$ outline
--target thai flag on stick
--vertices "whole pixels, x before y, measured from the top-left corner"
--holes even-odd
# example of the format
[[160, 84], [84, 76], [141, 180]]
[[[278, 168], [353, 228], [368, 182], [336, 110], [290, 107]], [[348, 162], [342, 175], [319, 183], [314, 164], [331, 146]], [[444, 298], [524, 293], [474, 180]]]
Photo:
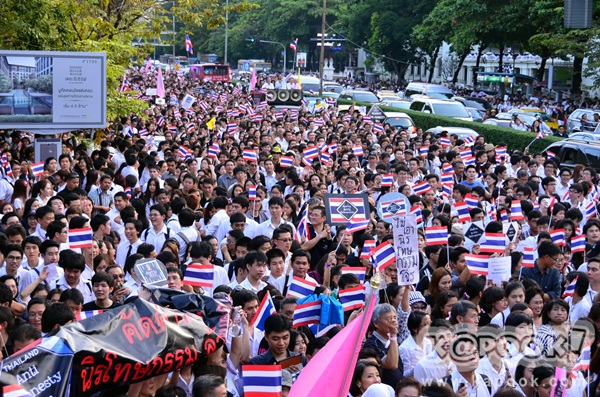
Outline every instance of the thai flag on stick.
[[524, 218], [521, 206], [521, 201], [519, 200], [513, 200], [511, 203], [511, 220], [523, 220]]
[[423, 223], [423, 218], [421, 208], [418, 204], [415, 204], [410, 210], [410, 214], [414, 214], [416, 217], [416, 221], [417, 225]]
[[289, 46], [289, 47], [295, 51], [297, 50], [297, 46], [298, 40], [297, 38], [291, 42]]
[[294, 235], [294, 239], [299, 242], [302, 242], [302, 237], [304, 237], [308, 239], [310, 239], [309, 231], [308, 226], [308, 211], [309, 210], [305, 209], [304, 213], [296, 229], [296, 231]]
[[477, 198], [473, 197], [471, 193], [468, 193], [465, 197], [465, 201], [467, 204], [469, 209], [476, 208], [478, 207], [479, 202]]
[[220, 149], [218, 145], [215, 143], [211, 145], [208, 150], [208, 157], [211, 158], [217, 158], [219, 153], [220, 153]]
[[365, 230], [368, 226], [370, 222], [370, 220], [367, 220], [363, 221], [352, 221], [350, 222], [345, 230], [345, 234], [350, 234], [355, 233], [361, 230]]
[[327, 152], [323, 152], [321, 155], [321, 163], [325, 165], [329, 165], [330, 160], [330, 156]]
[[391, 187], [393, 184], [393, 174], [384, 174], [382, 178], [381, 185], [381, 187]]
[[271, 315], [276, 313], [276, 308], [275, 310], [274, 304], [269, 293], [266, 293], [261, 303], [260, 304], [254, 317], [250, 324], [251, 325], [264, 332], [264, 323], [267, 317]]
[[465, 254], [465, 258], [467, 266], [471, 274], [477, 275], [481, 275], [488, 276], [488, 263], [489, 257], [484, 255], [479, 255]]
[[443, 172], [445, 173], [449, 173], [454, 174], [454, 170], [452, 164], [448, 163], [446, 163], [442, 165]]
[[353, 154], [358, 157], [363, 157], [364, 155], [364, 154], [363, 150], [362, 145], [356, 145], [352, 147]]
[[524, 250], [523, 254], [522, 267], [527, 268], [533, 268], [535, 263], [534, 256], [534, 247], [525, 247]]
[[282, 168], [289, 168], [293, 166], [293, 161], [294, 161], [293, 157], [289, 156], [282, 156], [280, 159], [280, 164]]
[[458, 214], [460, 223], [461, 222], [469, 222], [472, 220], [471, 219], [467, 203], [465, 202], [458, 202], [454, 204], [454, 207]]
[[448, 184], [452, 185], [454, 184], [453, 173], [448, 172], [444, 172], [441, 176], [441, 183], [444, 184]]
[[185, 160], [186, 159], [193, 157], [192, 151], [183, 146], [180, 146], [178, 150], [178, 155]]
[[427, 245], [444, 245], [448, 244], [448, 227], [429, 227], [425, 229]]
[[421, 195], [431, 190], [432, 189], [430, 185], [427, 181], [423, 181], [413, 186], [413, 191], [415, 195]]
[[585, 209], [586, 215], [586, 219], [590, 219], [596, 216], [597, 212], [596, 207], [594, 202], [589, 202], [586, 206], [586, 211]]
[[448, 198], [452, 195], [453, 187], [453, 185], [448, 183], [444, 183], [442, 186], [442, 193], [443, 197]]
[[339, 299], [345, 312], [363, 308], [365, 305], [366, 298], [365, 287], [364, 285], [360, 285], [356, 287], [344, 289], [339, 291]]
[[186, 34], [185, 37], [185, 42], [186, 52], [187, 52], [193, 55], [193, 45], [190, 39], [188, 34]]
[[93, 311], [77, 312], [75, 313], [75, 317], [76, 321], [81, 321], [88, 318], [92, 317], [99, 314], [103, 313], [103, 310], [95, 310]]
[[556, 156], [556, 154], [555, 153], [551, 151], [547, 151], [547, 157], [548, 159], [555, 158]]
[[503, 209], [500, 212], [501, 221], [502, 223], [509, 222], [509, 219], [507, 211]]
[[575, 278], [566, 288], [562, 296], [563, 300], [566, 297], [573, 297], [574, 295], [575, 287], [578, 280], [578, 277], [575, 277]]
[[92, 247], [93, 236], [93, 232], [91, 227], [87, 228], [73, 229], [68, 230], [69, 245], [71, 249]]
[[303, 154], [305, 159], [309, 160], [309, 161], [314, 159], [318, 157], [319, 156], [319, 152], [317, 147], [308, 147], [303, 150]]
[[302, 326], [306, 326], [312, 324], [319, 324], [320, 322], [321, 316], [322, 300], [319, 300], [311, 302], [304, 303], [296, 306], [294, 310], [293, 327], [296, 328]]
[[484, 235], [485, 239], [481, 244], [480, 252], [485, 253], [504, 253], [506, 249], [506, 235], [503, 233], [487, 233], [487, 231]]
[[586, 236], [584, 235], [578, 235], [580, 236], [572, 237], [571, 240], [571, 253], [584, 252], [585, 252], [586, 246]]
[[378, 134], [383, 132], [384, 130], [383, 125], [379, 124], [380, 123], [375, 123], [373, 128], [374, 132], [378, 133]]
[[[361, 283], [364, 282], [366, 274], [366, 267], [357, 267], [343, 266], [341, 270], [341, 274], [353, 274], [357, 276]], [[374, 240], [369, 240], [373, 241], [374, 244]], [[363, 247], [363, 251], [364, 253], [364, 249]], [[369, 254], [370, 256], [370, 251]]]
[[317, 283], [294, 276], [292, 281], [289, 287], [287, 296], [292, 296], [301, 299], [309, 295], [313, 294], [316, 287], [317, 287]]
[[472, 157], [472, 151], [469, 149], [464, 149], [459, 152], [460, 158], [464, 160], [469, 157]]
[[442, 147], [449, 147], [451, 143], [450, 139], [446, 137], [442, 137], [439, 142]]
[[257, 155], [255, 151], [251, 149], [244, 149], [243, 154], [243, 159], [244, 161], [253, 162], [257, 162]]
[[243, 383], [244, 397], [282, 397], [282, 370], [281, 365], [242, 365]]
[[375, 240], [365, 240], [362, 250], [360, 254], [360, 259], [368, 259], [372, 256], [372, 251], [376, 248], [376, 244]]
[[43, 162], [39, 162], [41, 163], [38, 163], [31, 165], [31, 170], [33, 174], [36, 178], [44, 174], [44, 167], [45, 163]]
[[373, 250], [373, 256], [376, 267], [376, 271], [378, 272], [382, 271], [389, 266], [396, 263], [396, 256], [394, 248], [388, 240], [378, 246]]
[[193, 287], [211, 288], [213, 287], [214, 271], [214, 265], [204, 265], [197, 263], [191, 263], [186, 269], [183, 284], [188, 285], [195, 286]]
[[250, 201], [254, 201], [257, 200], [257, 186], [255, 185], [251, 185], [250, 187], [249, 185], [248, 197]]
[[553, 242], [559, 246], [566, 246], [564, 229], [556, 229], [549, 233], [550, 234]]
[[420, 151], [420, 156], [424, 158], [426, 158], [428, 156], [429, 146], [421, 146]]

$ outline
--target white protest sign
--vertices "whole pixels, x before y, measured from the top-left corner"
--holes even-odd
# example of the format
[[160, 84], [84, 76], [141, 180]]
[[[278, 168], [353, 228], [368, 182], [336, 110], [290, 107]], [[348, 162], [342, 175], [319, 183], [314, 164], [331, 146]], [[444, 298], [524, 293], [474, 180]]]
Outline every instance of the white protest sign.
[[506, 222], [502, 224], [503, 226], [503, 232], [506, 236], [506, 239], [507, 243], [514, 242], [516, 241], [518, 234], [518, 233], [520, 226], [518, 222], [516, 221], [512, 221], [514, 222]]
[[358, 111], [359, 111], [361, 115], [365, 115], [367, 114], [366, 107], [367, 106], [360, 106], [359, 108], [358, 106]]
[[483, 221], [478, 221], [474, 222], [467, 222], [463, 224], [464, 246], [471, 251], [473, 246], [474, 245], [479, 243], [481, 238], [484, 234], [485, 230], [485, 225], [484, 227]]
[[392, 222], [394, 241], [394, 247], [396, 255], [396, 261], [398, 276], [397, 284], [402, 286], [416, 284], [419, 280], [419, 260], [418, 239], [416, 215], [410, 214], [392, 218]]
[[161, 261], [154, 259], [149, 258], [147, 259], [142, 259], [136, 262], [134, 266], [136, 274], [139, 277], [143, 284], [152, 286], [159, 287], [166, 285], [167, 281], [167, 273], [166, 269], [164, 265]]
[[488, 272], [487, 281], [492, 283], [497, 286], [502, 286], [502, 282], [510, 280], [511, 274], [511, 256], [505, 257], [490, 257], [488, 261]]
[[185, 109], [189, 109], [191, 108], [193, 103], [196, 102], [196, 98], [193, 96], [189, 94], [186, 94], [182, 102], [181, 106]]

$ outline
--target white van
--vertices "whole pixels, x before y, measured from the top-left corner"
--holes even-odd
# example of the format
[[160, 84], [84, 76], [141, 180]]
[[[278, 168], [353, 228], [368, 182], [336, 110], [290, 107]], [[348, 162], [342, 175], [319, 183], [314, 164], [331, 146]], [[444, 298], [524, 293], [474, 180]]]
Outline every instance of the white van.
[[426, 95], [432, 98], [441, 99], [451, 99], [454, 95], [451, 89], [447, 87], [442, 85], [432, 84], [417, 82], [413, 82], [408, 84], [404, 94], [405, 98], [408, 98], [415, 94], [420, 95]]

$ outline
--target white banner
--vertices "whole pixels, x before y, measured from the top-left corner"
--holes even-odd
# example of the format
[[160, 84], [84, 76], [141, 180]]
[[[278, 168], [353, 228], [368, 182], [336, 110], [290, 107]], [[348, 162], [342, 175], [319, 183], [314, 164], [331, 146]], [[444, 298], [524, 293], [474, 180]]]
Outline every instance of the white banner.
[[502, 287], [504, 281], [508, 282], [511, 276], [511, 259], [510, 255], [505, 257], [490, 257], [488, 261], [488, 274], [487, 281], [497, 286]]
[[419, 261], [418, 238], [416, 216], [412, 214], [392, 218], [392, 223], [398, 275], [398, 285], [402, 286], [407, 285], [416, 284], [419, 280]]

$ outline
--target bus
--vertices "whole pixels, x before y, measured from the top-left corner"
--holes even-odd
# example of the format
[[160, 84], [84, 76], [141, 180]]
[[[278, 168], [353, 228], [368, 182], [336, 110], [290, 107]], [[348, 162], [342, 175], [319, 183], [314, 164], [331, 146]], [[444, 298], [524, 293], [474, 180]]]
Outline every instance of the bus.
[[263, 73], [270, 74], [272, 70], [272, 66], [270, 62], [267, 62], [263, 60], [247, 59], [240, 59], [238, 62], [238, 73], [251, 73], [251, 68], [255, 69], [257, 73]]
[[230, 74], [230, 69], [228, 65], [219, 64], [211, 63], [206, 63], [204, 64], [198, 64], [190, 66], [190, 77], [194, 79], [200, 79], [201, 81], [224, 82], [229, 83], [231, 79]]

